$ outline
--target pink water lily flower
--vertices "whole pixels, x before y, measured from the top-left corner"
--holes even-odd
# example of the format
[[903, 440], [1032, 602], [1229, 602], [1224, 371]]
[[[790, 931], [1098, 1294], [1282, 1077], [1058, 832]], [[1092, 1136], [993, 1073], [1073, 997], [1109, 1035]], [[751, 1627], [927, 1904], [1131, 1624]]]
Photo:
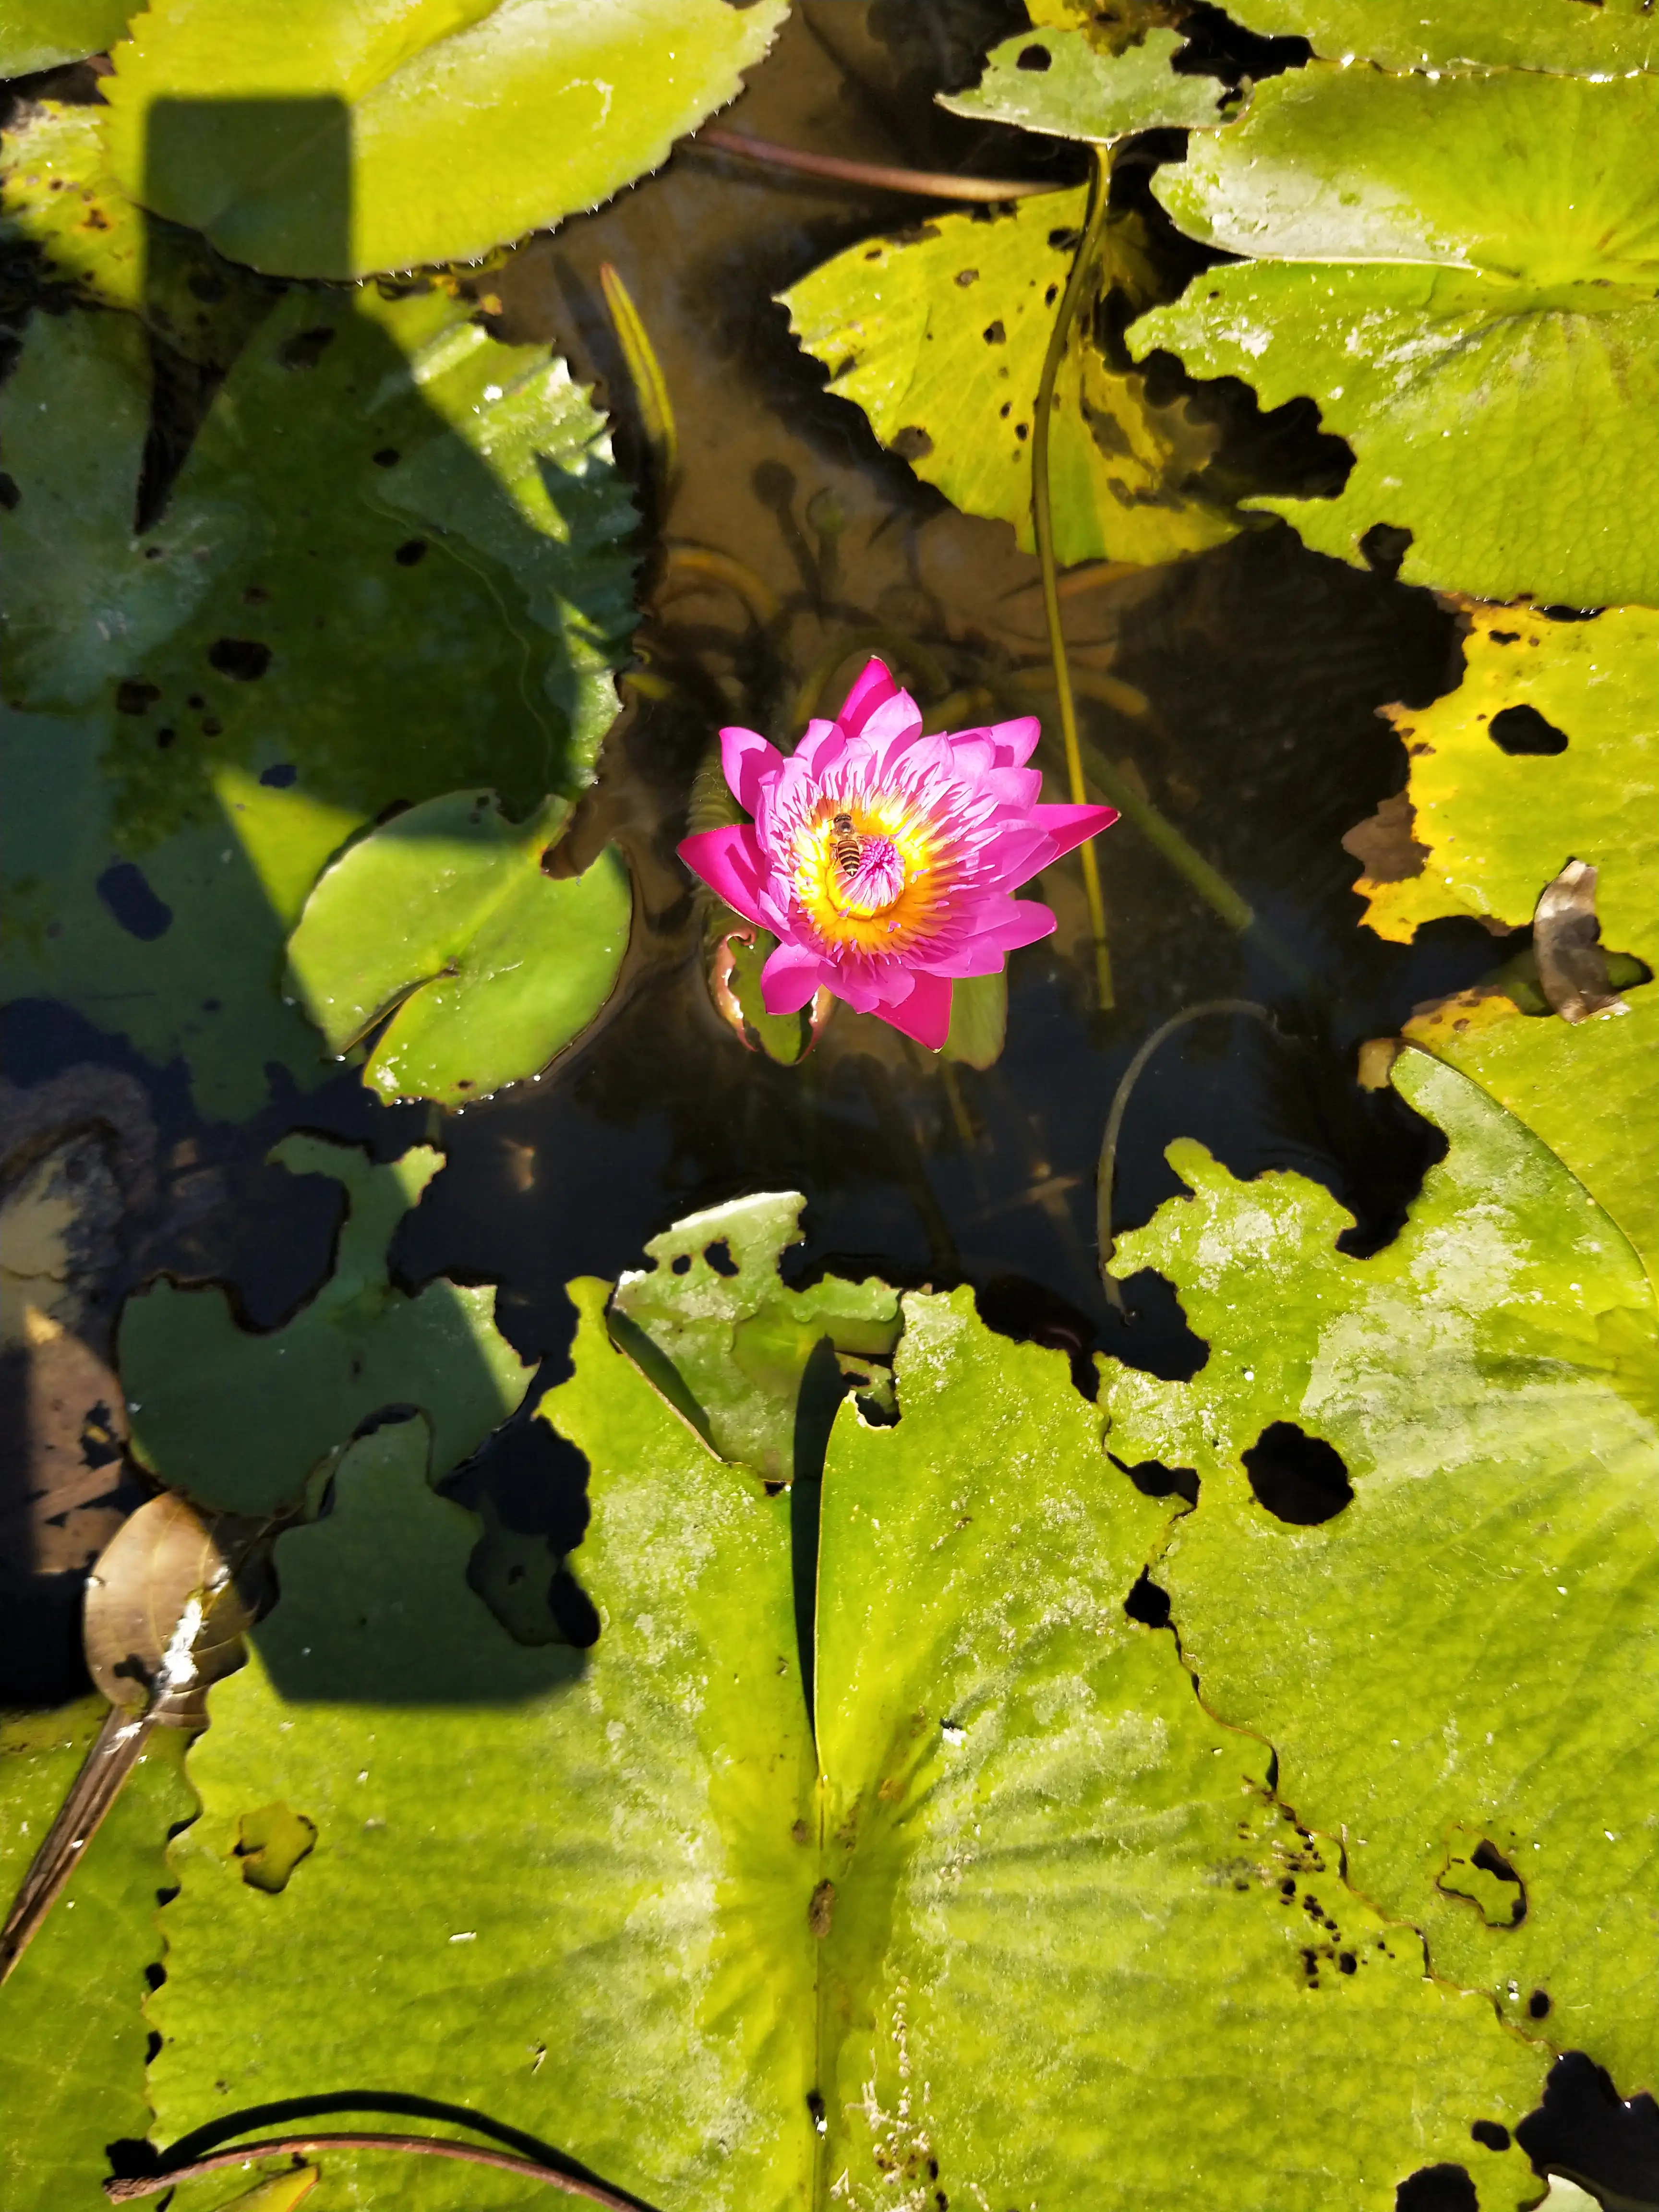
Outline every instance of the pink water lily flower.
[[823, 987], [859, 1011], [873, 1013], [933, 1050], [943, 1046], [950, 1027], [952, 980], [999, 973], [1011, 951], [1050, 934], [1057, 921], [1047, 906], [1012, 897], [1014, 889], [1118, 817], [1107, 805], [1038, 804], [1041, 775], [1025, 765], [1041, 735], [1035, 716], [954, 733], [923, 734], [921, 712], [879, 659], [869, 661], [834, 720], [815, 720], [788, 758], [756, 732], [732, 726], [720, 732], [725, 778], [751, 822], [697, 833], [679, 845], [680, 857], [739, 915], [779, 938], [761, 978], [769, 1014], [797, 1012]]

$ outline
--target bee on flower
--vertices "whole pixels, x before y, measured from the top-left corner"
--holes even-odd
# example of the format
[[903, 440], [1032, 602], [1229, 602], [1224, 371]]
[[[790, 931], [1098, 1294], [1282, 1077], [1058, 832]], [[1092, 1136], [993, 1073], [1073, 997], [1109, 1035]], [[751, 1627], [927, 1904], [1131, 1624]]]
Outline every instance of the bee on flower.
[[853, 685], [837, 718], [813, 720], [793, 753], [786, 757], [757, 732], [732, 726], [720, 732], [725, 779], [750, 821], [696, 833], [679, 845], [680, 857], [738, 914], [779, 939], [761, 976], [765, 1008], [775, 1017], [797, 1012], [823, 988], [859, 1011], [872, 1013], [932, 1050], [942, 1048], [950, 1027], [952, 981], [1000, 972], [1010, 951], [1053, 933], [1056, 917], [1045, 905], [1012, 897], [1017, 887], [1118, 817], [1108, 805], [1039, 804], [1041, 774], [1026, 766], [1041, 732], [1035, 716], [955, 733], [923, 734], [921, 712], [879, 659], [872, 659]]

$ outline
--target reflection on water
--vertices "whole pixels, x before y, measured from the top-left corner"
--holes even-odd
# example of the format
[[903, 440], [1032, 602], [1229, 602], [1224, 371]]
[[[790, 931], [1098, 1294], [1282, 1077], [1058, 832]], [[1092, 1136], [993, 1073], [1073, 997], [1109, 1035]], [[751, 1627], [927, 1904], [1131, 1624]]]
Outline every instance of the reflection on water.
[[[1181, 1006], [1224, 996], [1260, 1001], [1276, 1024], [1208, 1018], [1172, 1037], [1139, 1084], [1119, 1147], [1116, 1227], [1139, 1224], [1177, 1186], [1161, 1154], [1175, 1134], [1197, 1135], [1241, 1175], [1285, 1165], [1320, 1177], [1358, 1214], [1362, 1248], [1390, 1235], [1434, 1147], [1398, 1100], [1358, 1088], [1357, 1045], [1493, 966], [1492, 942], [1474, 926], [1437, 925], [1403, 948], [1360, 932], [1343, 834], [1403, 784], [1404, 759], [1377, 707], [1429, 699], [1455, 678], [1454, 626], [1428, 597], [1311, 556], [1278, 524], [1169, 570], [1108, 574], [1067, 600], [1087, 737], [1247, 898], [1265, 926], [1237, 935], [1126, 823], [1101, 842], [1119, 1001], [1108, 1016], [1091, 1011], [1080, 884], [1066, 863], [1035, 888], [1061, 915], [1059, 936], [1013, 957], [1007, 1050], [992, 1071], [942, 1067], [881, 1025], [839, 1008], [811, 1056], [790, 1069], [745, 1051], [707, 999], [699, 908], [672, 853], [712, 727], [742, 720], [787, 738], [811, 685], [833, 706], [876, 633], [904, 650], [921, 696], [965, 721], [1046, 699], [1037, 570], [1005, 527], [959, 516], [887, 453], [795, 348], [770, 295], [856, 239], [914, 219], [914, 207], [691, 149], [602, 211], [529, 245], [474, 283], [501, 337], [553, 343], [618, 414], [625, 458], [631, 399], [598, 277], [604, 262], [621, 270], [665, 369], [679, 428], [677, 480], [648, 487], [666, 544], [647, 574], [646, 682], [632, 689], [577, 835], [583, 848], [619, 837], [635, 865], [641, 912], [623, 988], [598, 1036], [557, 1069], [437, 1127], [451, 1163], [397, 1236], [393, 1267], [410, 1284], [439, 1272], [501, 1281], [500, 1322], [520, 1352], [559, 1360], [571, 1325], [561, 1285], [580, 1272], [614, 1277], [675, 1216], [757, 1188], [801, 1188], [809, 1197], [800, 1269], [975, 1284], [996, 1325], [1180, 1374], [1202, 1358], [1166, 1288], [1145, 1278], [1130, 1287], [1127, 1323], [1108, 1315], [1094, 1256], [1094, 1162], [1112, 1091], [1139, 1044]], [[18, 1082], [94, 1059], [142, 1072], [155, 1092], [163, 1159], [183, 1147], [219, 1177], [212, 1206], [170, 1214], [166, 1181], [126, 1267], [230, 1278], [249, 1313], [266, 1322], [327, 1273], [331, 1221], [273, 1201], [264, 1152], [296, 1125], [368, 1139], [381, 1158], [429, 1132], [424, 1109], [378, 1109], [348, 1074], [304, 1097], [284, 1074], [269, 1109], [240, 1128], [196, 1121], [175, 1069], [160, 1075], [76, 1017], [24, 1006], [3, 1027]], [[941, 114], [928, 98], [1021, 15], [994, 0], [940, 9], [806, 2], [728, 119], [753, 135], [878, 161], [1071, 179], [1074, 149], [1006, 137]], [[507, 1520], [532, 1526], [538, 1500], [501, 1446]], [[568, 1471], [544, 1517], [574, 1526]], [[427, 590], [434, 563], [393, 580]]]

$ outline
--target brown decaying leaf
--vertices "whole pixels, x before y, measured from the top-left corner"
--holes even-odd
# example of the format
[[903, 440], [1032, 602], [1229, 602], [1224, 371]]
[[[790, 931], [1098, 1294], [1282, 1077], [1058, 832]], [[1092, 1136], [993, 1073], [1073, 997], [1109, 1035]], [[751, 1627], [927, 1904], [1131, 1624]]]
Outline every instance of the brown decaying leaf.
[[1610, 1010], [1624, 1011], [1624, 1002], [1610, 984], [1595, 908], [1597, 869], [1592, 865], [1574, 860], [1541, 891], [1534, 915], [1534, 944], [1541, 988], [1553, 1009], [1565, 1019], [1576, 1024]]

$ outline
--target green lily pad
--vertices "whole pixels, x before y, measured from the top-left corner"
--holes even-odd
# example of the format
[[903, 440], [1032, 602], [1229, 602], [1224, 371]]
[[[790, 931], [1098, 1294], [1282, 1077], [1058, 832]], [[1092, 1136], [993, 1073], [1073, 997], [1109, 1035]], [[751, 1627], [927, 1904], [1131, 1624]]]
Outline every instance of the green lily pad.
[[[1659, 616], [1644, 608], [1613, 609], [1586, 623], [1551, 622], [1528, 607], [1466, 607], [1465, 673], [1460, 686], [1425, 710], [1390, 710], [1411, 764], [1407, 793], [1422, 858], [1419, 873], [1393, 883], [1360, 882], [1368, 925], [1386, 938], [1407, 941], [1426, 920], [1468, 915], [1492, 926], [1529, 924], [1540, 894], [1572, 858], [1597, 866], [1597, 908], [1604, 945], [1659, 969], [1659, 745], [1652, 706], [1659, 675]], [[1485, 991], [1462, 994], [1409, 1024], [1407, 1034], [1472, 1077], [1535, 1131], [1616, 1220], [1659, 1283], [1659, 1157], [1635, 1135], [1659, 1121], [1659, 993], [1645, 984], [1629, 990], [1620, 1008], [1580, 1024], [1522, 1016], [1507, 996]]]
[[801, 1240], [802, 1194], [760, 1194], [691, 1215], [647, 1244], [651, 1269], [623, 1273], [617, 1285], [611, 1319], [612, 1333], [714, 1450], [775, 1483], [792, 1480], [803, 1449], [802, 1425], [827, 1426], [835, 1400], [822, 1407], [803, 1401], [803, 1389], [815, 1352], [827, 1340], [844, 1376], [859, 1382], [872, 1379], [869, 1363], [890, 1358], [900, 1328], [898, 1295], [876, 1279], [856, 1284], [830, 1275], [803, 1291], [784, 1285], [779, 1273], [781, 1253]]
[[490, 792], [451, 793], [406, 811], [349, 848], [318, 880], [289, 943], [288, 988], [304, 1003], [332, 1051], [340, 1055], [391, 1014], [363, 1068], [363, 1082], [386, 1099], [422, 1097], [461, 1105], [541, 1070], [590, 1024], [612, 992], [627, 945], [632, 911], [631, 884], [619, 854], [610, 846], [580, 876], [553, 878], [543, 866], [568, 811], [568, 801], [551, 799], [520, 826], [508, 822]]
[[197, 234], [165, 222], [149, 222], [128, 201], [105, 167], [102, 108], [41, 101], [23, 111], [23, 119], [0, 141], [0, 245], [33, 246], [40, 255], [43, 287], [68, 287], [75, 301], [137, 312], [178, 353], [223, 371], [271, 307], [274, 289], [222, 260]]
[[128, 0], [8, 0], [0, 19], [0, 78], [9, 79], [42, 71], [108, 51], [124, 34], [131, 9]]
[[[98, 2212], [109, 2166], [105, 2145], [119, 2138], [143, 2138], [151, 2121], [144, 2091], [146, 1972], [162, 1949], [155, 1915], [155, 1892], [167, 1879], [162, 1854], [170, 1826], [190, 1816], [192, 1800], [182, 1778], [183, 1735], [165, 1728], [154, 1732], [121, 1795], [0, 1994], [0, 2197], [9, 2212]], [[9, 1717], [0, 1728], [0, 1893], [9, 1905], [109, 1708], [96, 1696], [54, 1713]]]
[[[1042, 365], [1084, 218], [1086, 194], [1081, 190], [1027, 198], [1009, 209], [949, 215], [839, 254], [781, 295], [803, 348], [830, 369], [830, 389], [860, 406], [878, 437], [964, 512], [1010, 522], [1023, 549], [1032, 550], [1030, 431]], [[1065, 565], [1101, 556], [1158, 562], [1221, 542], [1237, 526], [1194, 488], [1217, 446], [1215, 432], [1190, 420], [1185, 399], [1151, 405], [1139, 374], [1118, 374], [1094, 343], [1087, 313], [1079, 316], [1057, 379], [1050, 426], [1055, 553]], [[1139, 285], [1145, 260], [1136, 218], [1108, 222], [1100, 287]]]
[[[164, 2136], [329, 2084], [439, 2098], [532, 2135], [665, 2212], [840, 2202], [1139, 2206], [1190, 2196], [1288, 2212], [1392, 2207], [1396, 2184], [1425, 2163], [1468, 2161], [1488, 2208], [1519, 2206], [1537, 2187], [1520, 2153], [1469, 2149], [1474, 2119], [1509, 2125], [1536, 2100], [1545, 2054], [1501, 2030], [1488, 2004], [1426, 1977], [1421, 1943], [1344, 1887], [1336, 1847], [1293, 1823], [1267, 1791], [1268, 1747], [1209, 1718], [1170, 1638], [1127, 1619], [1122, 1601], [1169, 1512], [1115, 1473], [1061, 1356], [993, 1336], [966, 1293], [906, 1297], [896, 1427], [869, 1428], [844, 1407], [824, 1472], [816, 1633], [817, 1762], [797, 1666], [789, 1504], [720, 1463], [606, 1338], [604, 1285], [581, 1283], [574, 1373], [541, 1407], [589, 1458], [594, 1518], [577, 1559], [603, 1626], [586, 1662], [515, 1646], [465, 1584], [470, 1519], [425, 1486], [419, 1441], [382, 1429], [341, 1462], [332, 1515], [278, 1541], [279, 1604], [256, 1632], [250, 1666], [212, 1691], [212, 1726], [191, 1756], [204, 1817], [174, 1847], [181, 1895], [165, 1910], [169, 1975], [149, 2008], [164, 2040], [150, 2075]], [[242, 1816], [279, 1796], [316, 1826], [317, 1844], [276, 1899], [249, 1888], [234, 1856]], [[368, 2162], [329, 2160], [318, 2209], [372, 2201]], [[460, 2208], [472, 2183], [409, 2171], [404, 2203]], [[1018, 2097], [987, 2095], [1017, 2054]]]
[[[1133, 327], [1135, 351], [1171, 349], [1195, 375], [1244, 377], [1267, 408], [1302, 394], [1317, 400], [1323, 428], [1348, 440], [1357, 462], [1336, 498], [1261, 497], [1249, 503], [1287, 516], [1311, 546], [1358, 563], [1376, 526], [1408, 532], [1401, 579], [1497, 599], [1522, 594], [1580, 607], [1659, 598], [1659, 556], [1643, 520], [1659, 493], [1659, 263], [1647, 211], [1659, 181], [1659, 80], [1642, 75], [1605, 82], [1516, 70], [1486, 76], [1399, 76], [1319, 62], [1259, 86], [1241, 124], [1193, 140], [1186, 164], [1160, 171], [1155, 187], [1171, 215], [1202, 240], [1254, 258], [1200, 274], [1177, 303], [1154, 310]], [[1559, 149], [1576, 148], [1570, 204], [1559, 182]]]
[[[1445, 1131], [1449, 1144], [1394, 1242], [1366, 1260], [1337, 1249], [1349, 1218], [1325, 1191], [1291, 1173], [1240, 1183], [1185, 1139], [1170, 1155], [1191, 1191], [1118, 1243], [1115, 1273], [1152, 1267], [1169, 1277], [1211, 1357], [1188, 1384], [1117, 1370], [1109, 1377], [1109, 1447], [1120, 1459], [1194, 1468], [1200, 1492], [1154, 1570], [1212, 1711], [1273, 1743], [1283, 1795], [1314, 1829], [1340, 1835], [1353, 1885], [1392, 1917], [1424, 1929], [1437, 1975], [1489, 1995], [1517, 2028], [1588, 2052], [1624, 2081], [1650, 2081], [1659, 2066], [1659, 2021], [1645, 1962], [1659, 1854], [1650, 1814], [1659, 1771], [1648, 1719], [1659, 1681], [1659, 1314], [1637, 1253], [1590, 1195], [1528, 1130], [1458, 1073], [1407, 1050], [1392, 1079], [1405, 1100]], [[1524, 1911], [1497, 1916], [1446, 1875], [1483, 1841], [1519, 1881]]]
[[666, 158], [672, 143], [738, 94], [742, 71], [763, 58], [787, 12], [787, 0], [598, 0], [574, 11], [557, 0], [455, 0], [365, 11], [352, 0], [298, 0], [276, 16], [252, 19], [235, 0], [155, 0], [115, 54], [116, 76], [106, 82], [110, 165], [130, 197], [163, 216], [202, 229], [228, 257], [271, 274], [338, 278], [467, 259], [602, 202]]
[[313, 1472], [371, 1415], [389, 1406], [419, 1405], [431, 1419], [434, 1477], [456, 1467], [514, 1409], [532, 1373], [494, 1325], [495, 1288], [434, 1280], [412, 1297], [390, 1283], [386, 1251], [396, 1226], [444, 1163], [435, 1150], [416, 1146], [386, 1167], [372, 1164], [355, 1147], [298, 1134], [284, 1139], [270, 1158], [295, 1174], [322, 1174], [343, 1184], [347, 1203], [333, 1273], [298, 1314], [280, 1329], [256, 1334], [238, 1323], [226, 1293], [216, 1286], [181, 1288], [166, 1279], [127, 1299], [119, 1324], [118, 1358], [137, 1455], [172, 1487], [214, 1509], [263, 1517], [295, 1504]]
[[1170, 64], [1185, 42], [1182, 33], [1165, 28], [1149, 29], [1142, 42], [1117, 55], [1105, 51], [1081, 28], [1030, 32], [1003, 41], [990, 51], [981, 82], [968, 92], [938, 97], [938, 105], [971, 119], [994, 120], [1046, 134], [1107, 143], [1131, 132], [1158, 127], [1202, 128], [1226, 120], [1218, 110], [1228, 89], [1212, 76], [1175, 73]]
[[36, 315], [0, 406], [20, 501], [9, 519], [7, 775], [32, 801], [8, 809], [6, 993], [64, 999], [161, 1060], [184, 1049], [207, 1111], [246, 1114], [265, 1097], [269, 1060], [313, 1082], [321, 1071], [315, 1036], [277, 995], [283, 945], [319, 870], [356, 829], [380, 813], [489, 776], [516, 813], [584, 785], [616, 703], [611, 678], [631, 623], [631, 505], [611, 466], [601, 422], [563, 366], [538, 349], [501, 347], [437, 293], [399, 299], [294, 293], [278, 301], [215, 398], [160, 521], [138, 538], [131, 526], [151, 398], [143, 331], [128, 314]]
[[1364, 58], [1389, 70], [1516, 68], [1594, 75], [1651, 68], [1659, 52], [1659, 35], [1642, 0], [1587, 6], [1583, 0], [1460, 0], [1455, 8], [1426, 9], [1419, 0], [1240, 0], [1229, 12], [1260, 34], [1306, 38], [1318, 57], [1335, 61]]

